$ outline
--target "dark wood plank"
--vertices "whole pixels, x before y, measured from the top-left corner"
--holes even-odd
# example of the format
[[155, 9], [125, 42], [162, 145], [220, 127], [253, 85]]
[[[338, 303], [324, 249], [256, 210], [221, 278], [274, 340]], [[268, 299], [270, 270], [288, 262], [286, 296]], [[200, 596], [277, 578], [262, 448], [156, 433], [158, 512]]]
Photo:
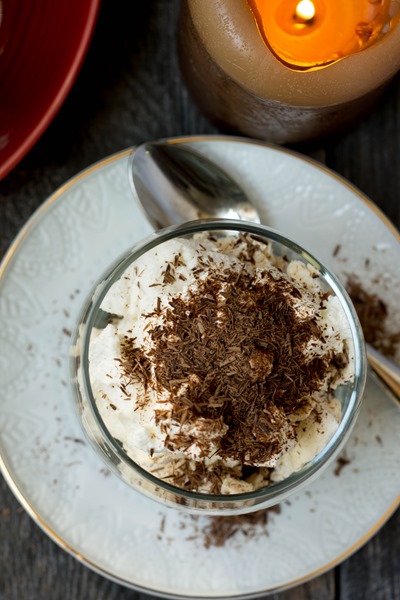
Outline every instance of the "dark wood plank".
[[[0, 254], [5, 252], [12, 240], [32, 213], [52, 191], [83, 168], [107, 155], [147, 139], [187, 134], [215, 133], [217, 129], [202, 116], [190, 98], [181, 80], [175, 50], [175, 37], [179, 0], [153, 0], [136, 9], [137, 3], [117, 4], [111, 0], [103, 0], [97, 28], [81, 73], [66, 101], [51, 125], [29, 154], [0, 185]], [[2, 478], [0, 484], [0, 600], [115, 600], [139, 600], [142, 595], [105, 579], [83, 566], [48, 539], [19, 506]], [[400, 179], [397, 168], [400, 154], [400, 78], [397, 77], [371, 116], [340, 137], [297, 148], [331, 167], [354, 183], [374, 200], [399, 227], [400, 223]], [[273, 600], [355, 600], [369, 598], [380, 600], [400, 600], [400, 513], [397, 512], [375, 537], [341, 566], [310, 582], [293, 589], [270, 596]]]
[[340, 598], [355, 600], [363, 600], [370, 598], [376, 600], [396, 600], [400, 598], [400, 511], [397, 511], [385, 526], [383, 530], [353, 556], [343, 563], [339, 571], [338, 584], [341, 593]]

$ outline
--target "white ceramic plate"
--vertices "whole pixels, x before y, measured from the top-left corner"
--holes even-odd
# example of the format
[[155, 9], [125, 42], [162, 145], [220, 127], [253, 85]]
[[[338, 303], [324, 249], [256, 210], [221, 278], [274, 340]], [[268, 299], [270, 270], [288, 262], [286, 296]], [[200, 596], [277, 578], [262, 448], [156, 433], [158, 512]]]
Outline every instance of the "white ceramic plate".
[[[86, 297], [96, 279], [124, 251], [152, 230], [131, 196], [127, 176], [128, 150], [98, 163], [63, 186], [32, 217], [5, 258], [0, 276], [0, 464], [4, 475], [22, 505], [49, 536], [86, 565], [122, 584], [165, 596], [228, 597], [250, 597], [300, 583], [334, 566], [367, 541], [399, 505], [400, 473], [400, 412], [375, 382], [369, 382], [362, 412], [345, 454], [350, 461], [337, 477], [334, 464], [318, 481], [283, 505], [281, 514], [271, 516], [267, 528], [269, 535], [257, 535], [248, 539], [238, 533], [222, 547], [205, 548], [200, 530], [208, 523], [206, 516], [194, 521], [142, 497], [109, 472], [84, 439], [69, 387], [69, 361], [70, 337]], [[400, 236], [371, 203], [345, 181], [319, 165], [283, 149], [234, 138], [186, 138], [197, 149], [208, 154], [238, 178], [262, 213], [263, 221], [294, 238], [318, 255], [344, 279], [348, 273], [359, 273], [367, 290], [374, 287], [379, 279], [379, 294], [389, 305], [391, 325], [399, 330], [399, 309], [389, 290], [400, 288]]]

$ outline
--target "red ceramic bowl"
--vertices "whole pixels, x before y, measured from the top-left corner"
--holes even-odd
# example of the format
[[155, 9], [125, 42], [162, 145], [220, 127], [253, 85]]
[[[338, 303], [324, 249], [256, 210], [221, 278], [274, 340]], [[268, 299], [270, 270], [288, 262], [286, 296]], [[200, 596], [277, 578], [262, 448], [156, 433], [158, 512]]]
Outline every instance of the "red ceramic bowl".
[[100, 0], [0, 0], [0, 180], [4, 177], [24, 156], [44, 131], [60, 107], [71, 87], [80, 67], [89, 43], [97, 15]]

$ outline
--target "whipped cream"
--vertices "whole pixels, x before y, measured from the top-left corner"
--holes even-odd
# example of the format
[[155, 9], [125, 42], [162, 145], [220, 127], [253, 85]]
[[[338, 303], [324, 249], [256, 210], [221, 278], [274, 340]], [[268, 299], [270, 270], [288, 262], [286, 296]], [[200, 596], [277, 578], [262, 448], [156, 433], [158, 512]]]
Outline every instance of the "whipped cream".
[[318, 273], [312, 266], [274, 255], [270, 246], [247, 235], [214, 237], [206, 233], [190, 238], [173, 239], [149, 251], [128, 267], [103, 300], [102, 310], [114, 315], [104, 329], [94, 331], [90, 342], [89, 367], [91, 386], [100, 415], [109, 431], [129, 456], [142, 467], [167, 482], [197, 492], [230, 494], [251, 491], [287, 477], [299, 469], [323, 449], [337, 429], [341, 416], [340, 402], [334, 397], [334, 389], [352, 379], [354, 371], [351, 336], [346, 317], [336, 296], [325, 291]]

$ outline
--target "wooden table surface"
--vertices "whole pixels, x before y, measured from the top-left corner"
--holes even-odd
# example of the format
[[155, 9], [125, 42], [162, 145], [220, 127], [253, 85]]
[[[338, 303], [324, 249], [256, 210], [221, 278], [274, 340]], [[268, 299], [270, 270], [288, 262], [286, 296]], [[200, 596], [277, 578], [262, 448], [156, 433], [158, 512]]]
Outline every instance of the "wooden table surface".
[[[179, 0], [150, 0], [141, 3], [140, 13], [133, 10], [134, 3], [103, 0], [93, 40], [78, 79], [60, 111], [46, 132], [26, 157], [0, 184], [0, 256], [4, 253], [13, 239], [36, 208], [65, 181], [92, 163], [110, 154], [143, 141], [160, 137], [193, 134], [220, 133], [198, 111], [188, 94], [181, 79], [176, 57], [175, 39]], [[0, 600], [127, 600], [147, 596], [127, 589], [105, 579], [83, 566], [48, 539], [18, 504], [0, 476]], [[400, 76], [396, 77], [371, 115], [345, 135], [296, 149], [319, 160], [348, 179], [370, 197], [396, 225], [400, 226]], [[400, 599], [400, 511], [396, 512], [371, 541], [337, 568], [302, 586], [269, 596], [275, 600], [393, 600]]]

